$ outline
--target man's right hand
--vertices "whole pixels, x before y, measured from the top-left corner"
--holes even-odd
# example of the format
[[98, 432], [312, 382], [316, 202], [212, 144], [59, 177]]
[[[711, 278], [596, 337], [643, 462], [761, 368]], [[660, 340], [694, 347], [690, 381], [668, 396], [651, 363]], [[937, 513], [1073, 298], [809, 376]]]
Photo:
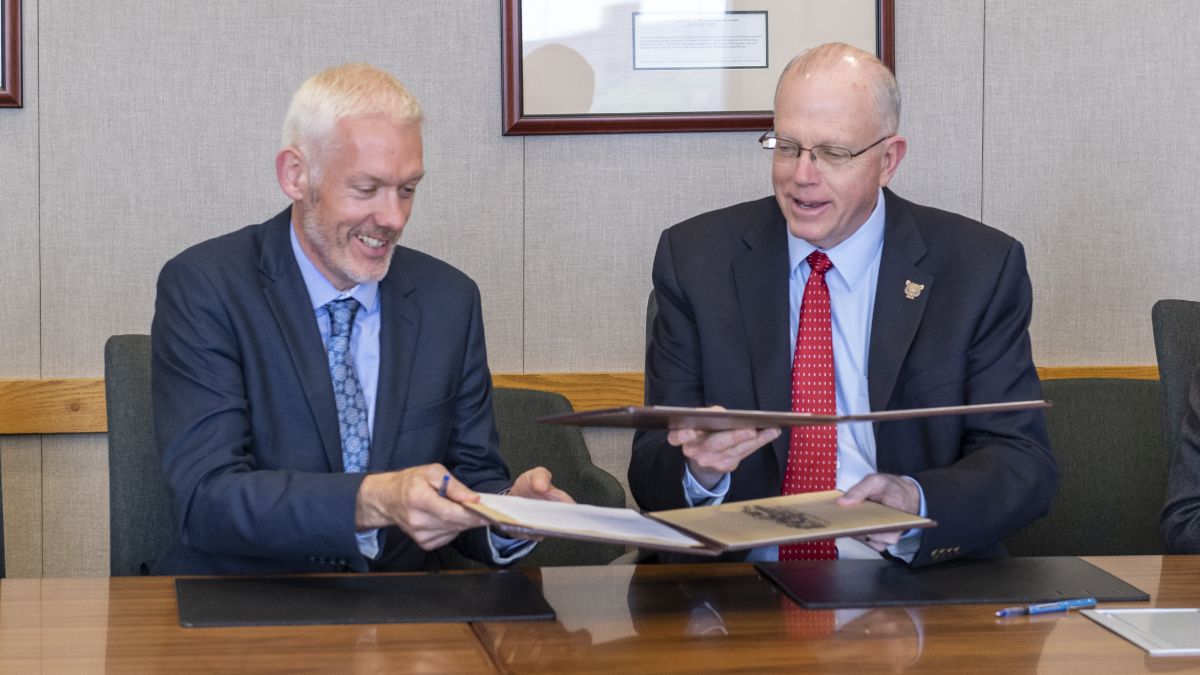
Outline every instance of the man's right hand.
[[[370, 474], [363, 478], [357, 497], [355, 522], [357, 530], [370, 530], [392, 525], [400, 526], [423, 550], [432, 550], [447, 544], [463, 531], [487, 525], [487, 520], [459, 504], [479, 501], [479, 496], [451, 475], [445, 467], [439, 464], [429, 464], [393, 472]], [[438, 495], [445, 475], [450, 475], [445, 497]]]
[[[735, 470], [742, 460], [764, 445], [778, 438], [781, 432], [779, 428], [758, 429], [744, 428], [726, 431], [708, 432], [690, 428], [671, 430], [668, 435], [668, 443], [680, 447], [687, 462], [691, 476], [706, 489], [710, 490], [719, 483], [724, 475]], [[711, 406], [712, 410], [725, 410], [720, 406]]]

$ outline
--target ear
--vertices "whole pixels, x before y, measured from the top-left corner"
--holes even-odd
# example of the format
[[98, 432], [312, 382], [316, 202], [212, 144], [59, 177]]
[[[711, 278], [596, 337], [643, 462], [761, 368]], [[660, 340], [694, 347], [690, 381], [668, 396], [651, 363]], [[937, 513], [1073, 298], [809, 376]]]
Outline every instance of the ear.
[[906, 153], [907, 145], [906, 139], [901, 136], [897, 135], [887, 141], [887, 146], [883, 154], [882, 160], [883, 164], [880, 176], [880, 187], [885, 187], [891, 180], [898, 168]]
[[294, 148], [289, 147], [280, 151], [276, 158], [276, 167], [277, 179], [283, 192], [295, 202], [302, 201], [308, 192], [309, 184], [309, 173], [307, 164], [303, 156]]

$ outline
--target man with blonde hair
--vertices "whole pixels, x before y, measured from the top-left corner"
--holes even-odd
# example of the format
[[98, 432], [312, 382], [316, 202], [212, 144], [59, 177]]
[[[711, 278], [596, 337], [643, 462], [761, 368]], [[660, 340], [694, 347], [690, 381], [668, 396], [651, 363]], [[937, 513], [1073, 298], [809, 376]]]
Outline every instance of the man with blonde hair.
[[174, 503], [175, 537], [153, 571], [172, 574], [234, 574], [423, 569], [427, 551], [451, 543], [473, 558], [502, 565], [526, 553], [533, 544], [498, 536], [461, 504], [478, 500], [477, 490], [570, 502], [543, 467], [532, 469], [511, 481], [498, 451], [478, 289], [472, 280], [446, 263], [398, 244], [424, 173], [420, 106], [406, 88], [387, 73], [365, 64], [349, 64], [319, 72], [300, 87], [286, 116], [276, 178], [292, 205], [270, 220], [193, 246], [162, 267], [151, 337], [155, 428], [165, 476]]
[[[826, 44], [799, 55], [782, 72], [775, 96], [775, 127], [759, 139], [771, 155], [774, 196], [697, 216], [663, 232], [654, 263], [653, 282], [658, 311], [646, 357], [647, 404], [850, 414], [881, 410], [1037, 399], [1041, 394], [1027, 336], [1033, 298], [1021, 245], [1011, 237], [967, 218], [908, 202], [886, 188], [906, 154], [907, 140], [899, 134], [900, 97], [893, 74], [873, 55], [846, 44]], [[753, 550], [749, 559], [806, 559], [893, 556], [918, 566], [968, 555], [1003, 556], [1001, 540], [1048, 511], [1058, 476], [1040, 411], [791, 429], [746, 429], [709, 433], [694, 429], [638, 432], [628, 473], [632, 494], [643, 509], [658, 510], [838, 488], [846, 506], [870, 499], [936, 520], [937, 528]]]

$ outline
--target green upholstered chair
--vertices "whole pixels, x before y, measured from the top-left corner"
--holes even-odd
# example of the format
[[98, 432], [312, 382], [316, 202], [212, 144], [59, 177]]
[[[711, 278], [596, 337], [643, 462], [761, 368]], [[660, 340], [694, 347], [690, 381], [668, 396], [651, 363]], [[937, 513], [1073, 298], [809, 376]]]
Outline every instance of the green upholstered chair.
[[[625, 507], [625, 490], [616, 478], [593, 464], [581, 431], [578, 427], [539, 424], [536, 418], [570, 412], [574, 409], [566, 398], [556, 393], [516, 388], [496, 388], [493, 392], [493, 401], [502, 454], [513, 477], [535, 466], [545, 466], [552, 472], [554, 483], [569, 493], [579, 503], [611, 507]], [[522, 566], [602, 565], [612, 561], [625, 552], [622, 546], [548, 538], [540, 543], [535, 551], [518, 562]], [[468, 560], [448, 546], [436, 551], [435, 558], [442, 568], [479, 567], [479, 563]]]
[[1044, 397], [1055, 404], [1045, 412], [1052, 449], [1060, 464], [1061, 483], [1048, 515], [1009, 538], [1005, 544], [1012, 555], [1111, 555], [1160, 554], [1166, 552], [1157, 524], [1165, 493], [1167, 453], [1162, 424], [1162, 398], [1158, 381], [1111, 378], [1081, 378], [1043, 381]]
[[1173, 449], [1178, 446], [1181, 429], [1188, 402], [1188, 392], [1192, 374], [1200, 362], [1200, 302], [1172, 299], [1166, 299], [1156, 302], [1152, 309], [1152, 322], [1158, 366], [1165, 407], [1164, 421], [1167, 447]]
[[112, 335], [105, 344], [105, 385], [107, 405], [110, 511], [110, 575], [117, 576], [148, 574], [150, 566], [169, 544], [173, 530], [170, 499], [162, 475], [154, 436], [150, 379], [150, 340], [148, 334]]

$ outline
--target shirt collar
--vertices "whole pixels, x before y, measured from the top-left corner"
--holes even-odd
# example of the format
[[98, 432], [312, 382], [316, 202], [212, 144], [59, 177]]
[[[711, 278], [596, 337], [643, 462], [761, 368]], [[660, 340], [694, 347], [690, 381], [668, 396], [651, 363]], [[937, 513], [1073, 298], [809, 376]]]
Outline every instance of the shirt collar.
[[371, 313], [377, 311], [378, 291], [379, 283], [374, 281], [358, 284], [345, 291], [339, 291], [316, 267], [303, 250], [298, 240], [294, 223], [289, 228], [292, 251], [298, 265], [312, 304], [312, 309], [316, 311], [333, 300], [351, 297], [358, 301], [364, 311]]
[[[851, 236], [832, 248], [824, 251], [833, 264], [833, 271], [842, 277], [849, 289], [853, 290], [867, 277], [873, 261], [883, 242], [884, 225], [886, 221], [886, 207], [882, 188], [878, 192], [876, 207], [864, 224]], [[793, 235], [789, 229], [788, 236], [790, 269], [794, 275], [797, 268], [817, 247]]]

